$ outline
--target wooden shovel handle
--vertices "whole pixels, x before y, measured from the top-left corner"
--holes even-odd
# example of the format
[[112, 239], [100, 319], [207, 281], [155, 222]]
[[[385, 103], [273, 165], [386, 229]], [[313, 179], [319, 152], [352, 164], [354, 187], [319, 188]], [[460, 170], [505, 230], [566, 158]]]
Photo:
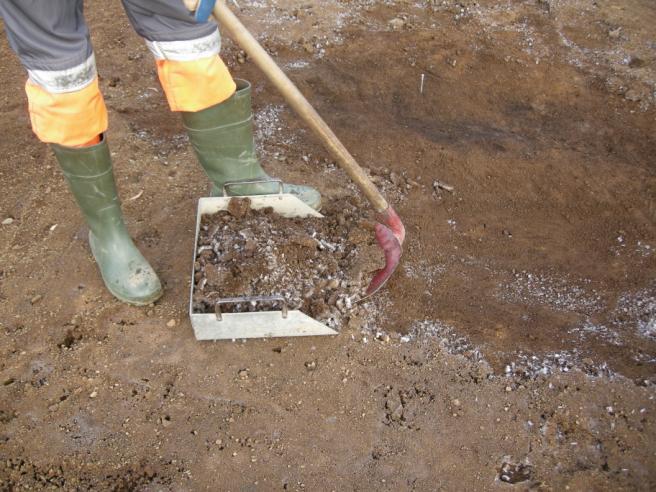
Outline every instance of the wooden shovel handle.
[[224, 1], [218, 1], [212, 13], [223, 29], [227, 31], [230, 36], [248, 55], [279, 91], [286, 101], [321, 140], [340, 166], [359, 187], [378, 213], [382, 213], [388, 209], [388, 203], [363, 170], [334, 133], [294, 84], [278, 66], [275, 62], [227, 6]]

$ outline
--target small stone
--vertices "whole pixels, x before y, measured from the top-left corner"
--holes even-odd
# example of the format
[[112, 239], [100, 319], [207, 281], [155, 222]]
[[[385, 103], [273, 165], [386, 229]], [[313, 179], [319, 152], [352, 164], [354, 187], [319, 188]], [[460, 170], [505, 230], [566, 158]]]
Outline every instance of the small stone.
[[36, 304], [37, 303], [41, 300], [43, 296], [39, 294], [32, 297], [30, 301], [32, 305]]
[[456, 407], [460, 407], [461, 405], [461, 403], [459, 399], [453, 399], [452, 401], [452, 405]]
[[621, 27], [617, 27], [616, 29], [609, 30], [608, 32], [608, 36], [612, 39], [617, 39], [620, 37], [622, 28]]
[[332, 279], [327, 283], [326, 288], [330, 290], [335, 289], [338, 287], [339, 287], [339, 280], [337, 279]]
[[246, 257], [250, 257], [254, 256], [258, 248], [257, 243], [254, 239], [247, 239], [244, 245], [244, 253]]
[[391, 172], [389, 178], [390, 176], [390, 181], [396, 186], [400, 186], [404, 184], [401, 176], [395, 172]]
[[238, 371], [238, 377], [243, 380], [248, 379], [249, 375], [249, 373], [248, 369], [242, 369]]
[[634, 56], [629, 61], [628, 66], [631, 68], [640, 68], [645, 66], [646, 62], [642, 59]]
[[399, 17], [398, 17], [391, 19], [388, 23], [388, 24], [392, 30], [399, 30], [403, 28], [405, 26], [406, 22], [405, 20]]
[[315, 291], [314, 290], [312, 287], [304, 292], [302, 297], [305, 299], [309, 299], [313, 296]]
[[8, 217], [2, 221], [2, 225], [9, 225], [13, 223], [14, 221], [14, 219], [10, 217]]
[[505, 389], [506, 392], [511, 392], [512, 390], [511, 386], [506, 386]]
[[317, 365], [316, 361], [307, 361], [306, 363], [305, 361], [305, 366], [308, 371], [313, 371], [316, 369]]
[[330, 296], [327, 301], [327, 304], [330, 306], [336, 306], [338, 298], [339, 298], [338, 292], [333, 292]]
[[637, 91], [633, 89], [630, 89], [624, 94], [624, 98], [628, 100], [628, 101], [637, 102], [641, 100], [642, 99], [642, 95]]
[[380, 341], [384, 343], [388, 343], [390, 340], [390, 338], [388, 334], [384, 333], [377, 333], [376, 336], [376, 340]]
[[92, 399], [97, 397], [98, 393], [98, 392], [94, 390], [89, 396], [89, 398], [93, 398]]
[[176, 320], [174, 319], [170, 319], [166, 324], [166, 326], [170, 328], [175, 327], [176, 323]]
[[311, 249], [317, 249], [317, 241], [308, 235], [303, 236], [299, 235], [298, 236], [294, 236], [290, 238], [290, 242], [299, 246]]

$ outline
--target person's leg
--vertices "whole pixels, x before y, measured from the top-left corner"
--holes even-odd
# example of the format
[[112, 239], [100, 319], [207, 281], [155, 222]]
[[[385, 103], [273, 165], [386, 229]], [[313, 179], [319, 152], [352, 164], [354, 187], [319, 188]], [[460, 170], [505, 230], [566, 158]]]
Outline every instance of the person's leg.
[[[215, 23], [209, 22], [198, 24], [184, 6], [182, 0], [123, 0], [126, 11], [135, 29], [145, 40], [156, 60], [159, 77], [171, 109], [180, 113], [198, 159], [213, 184], [212, 195], [222, 195], [225, 183], [245, 181], [261, 181], [257, 183], [231, 186], [226, 190], [229, 195], [251, 195], [277, 193], [280, 185], [271, 179], [262, 168], [255, 152], [251, 104], [251, 85], [245, 81], [234, 81], [218, 54], [220, 50], [220, 37]], [[314, 208], [320, 208], [320, 194], [311, 187], [283, 184], [284, 192], [294, 194]]]
[[220, 37], [216, 24], [209, 22], [198, 24], [181, 0], [122, 0], [125, 10], [136, 32], [143, 38], [156, 60], [158, 75], [171, 110], [178, 112], [193, 112], [202, 110], [227, 100], [235, 91], [235, 84], [226, 66], [218, 55], [220, 48]]
[[28, 72], [26, 88], [33, 130], [40, 140], [50, 144], [69, 184], [71, 190], [88, 223], [91, 249], [107, 287], [118, 299], [135, 304], [147, 304], [157, 299], [162, 293], [160, 282], [153, 270], [134, 245], [123, 222], [108, 147], [103, 135], [107, 128], [107, 112], [98, 85], [95, 62], [87, 28], [83, 16], [82, 0], [0, 0], [0, 15], [3, 19], [10, 43]]
[[30, 115], [33, 131], [42, 142], [73, 146], [83, 145], [96, 138], [107, 129], [107, 111], [98, 87], [96, 67], [88, 30], [84, 21], [82, 1], [70, 0], [2, 0], [0, 4], [0, 15], [3, 19], [10, 44], [29, 74], [25, 88], [28, 98]]

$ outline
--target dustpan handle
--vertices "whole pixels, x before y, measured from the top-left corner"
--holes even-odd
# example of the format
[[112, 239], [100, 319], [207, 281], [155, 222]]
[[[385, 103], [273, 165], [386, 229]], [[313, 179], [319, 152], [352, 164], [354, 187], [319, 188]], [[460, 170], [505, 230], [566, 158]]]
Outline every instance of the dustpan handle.
[[281, 314], [283, 319], [286, 319], [288, 315], [288, 307], [285, 298], [280, 295], [275, 295], [271, 296], [245, 296], [219, 299], [215, 305], [215, 313], [217, 321], [222, 321], [221, 304], [239, 304], [246, 303], [269, 302], [280, 302], [282, 305]]
[[277, 178], [269, 178], [257, 178], [235, 181], [228, 181], [224, 183], [222, 189], [223, 197], [228, 197], [228, 189], [232, 186], [256, 184], [277, 183], [278, 185], [278, 194], [283, 195], [283, 188], [284, 184], [282, 180]]

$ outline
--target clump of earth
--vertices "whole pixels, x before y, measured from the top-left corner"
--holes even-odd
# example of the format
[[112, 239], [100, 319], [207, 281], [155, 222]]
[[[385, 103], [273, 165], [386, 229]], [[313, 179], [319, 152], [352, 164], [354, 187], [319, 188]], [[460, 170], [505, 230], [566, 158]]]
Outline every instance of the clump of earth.
[[273, 208], [252, 209], [249, 198], [231, 198], [227, 210], [202, 216], [194, 266], [194, 290], [193, 301], [194, 313], [214, 313], [218, 299], [245, 297], [267, 297], [272, 299], [265, 301], [243, 301], [220, 305], [221, 312], [245, 312], [280, 309], [284, 301], [288, 309], [297, 309], [334, 327], [339, 327], [345, 315], [358, 313], [358, 305], [374, 272], [384, 266], [384, 257], [375, 242], [374, 223], [362, 216], [352, 201], [341, 199], [330, 202], [323, 209], [324, 217], [287, 218], [274, 212]]

